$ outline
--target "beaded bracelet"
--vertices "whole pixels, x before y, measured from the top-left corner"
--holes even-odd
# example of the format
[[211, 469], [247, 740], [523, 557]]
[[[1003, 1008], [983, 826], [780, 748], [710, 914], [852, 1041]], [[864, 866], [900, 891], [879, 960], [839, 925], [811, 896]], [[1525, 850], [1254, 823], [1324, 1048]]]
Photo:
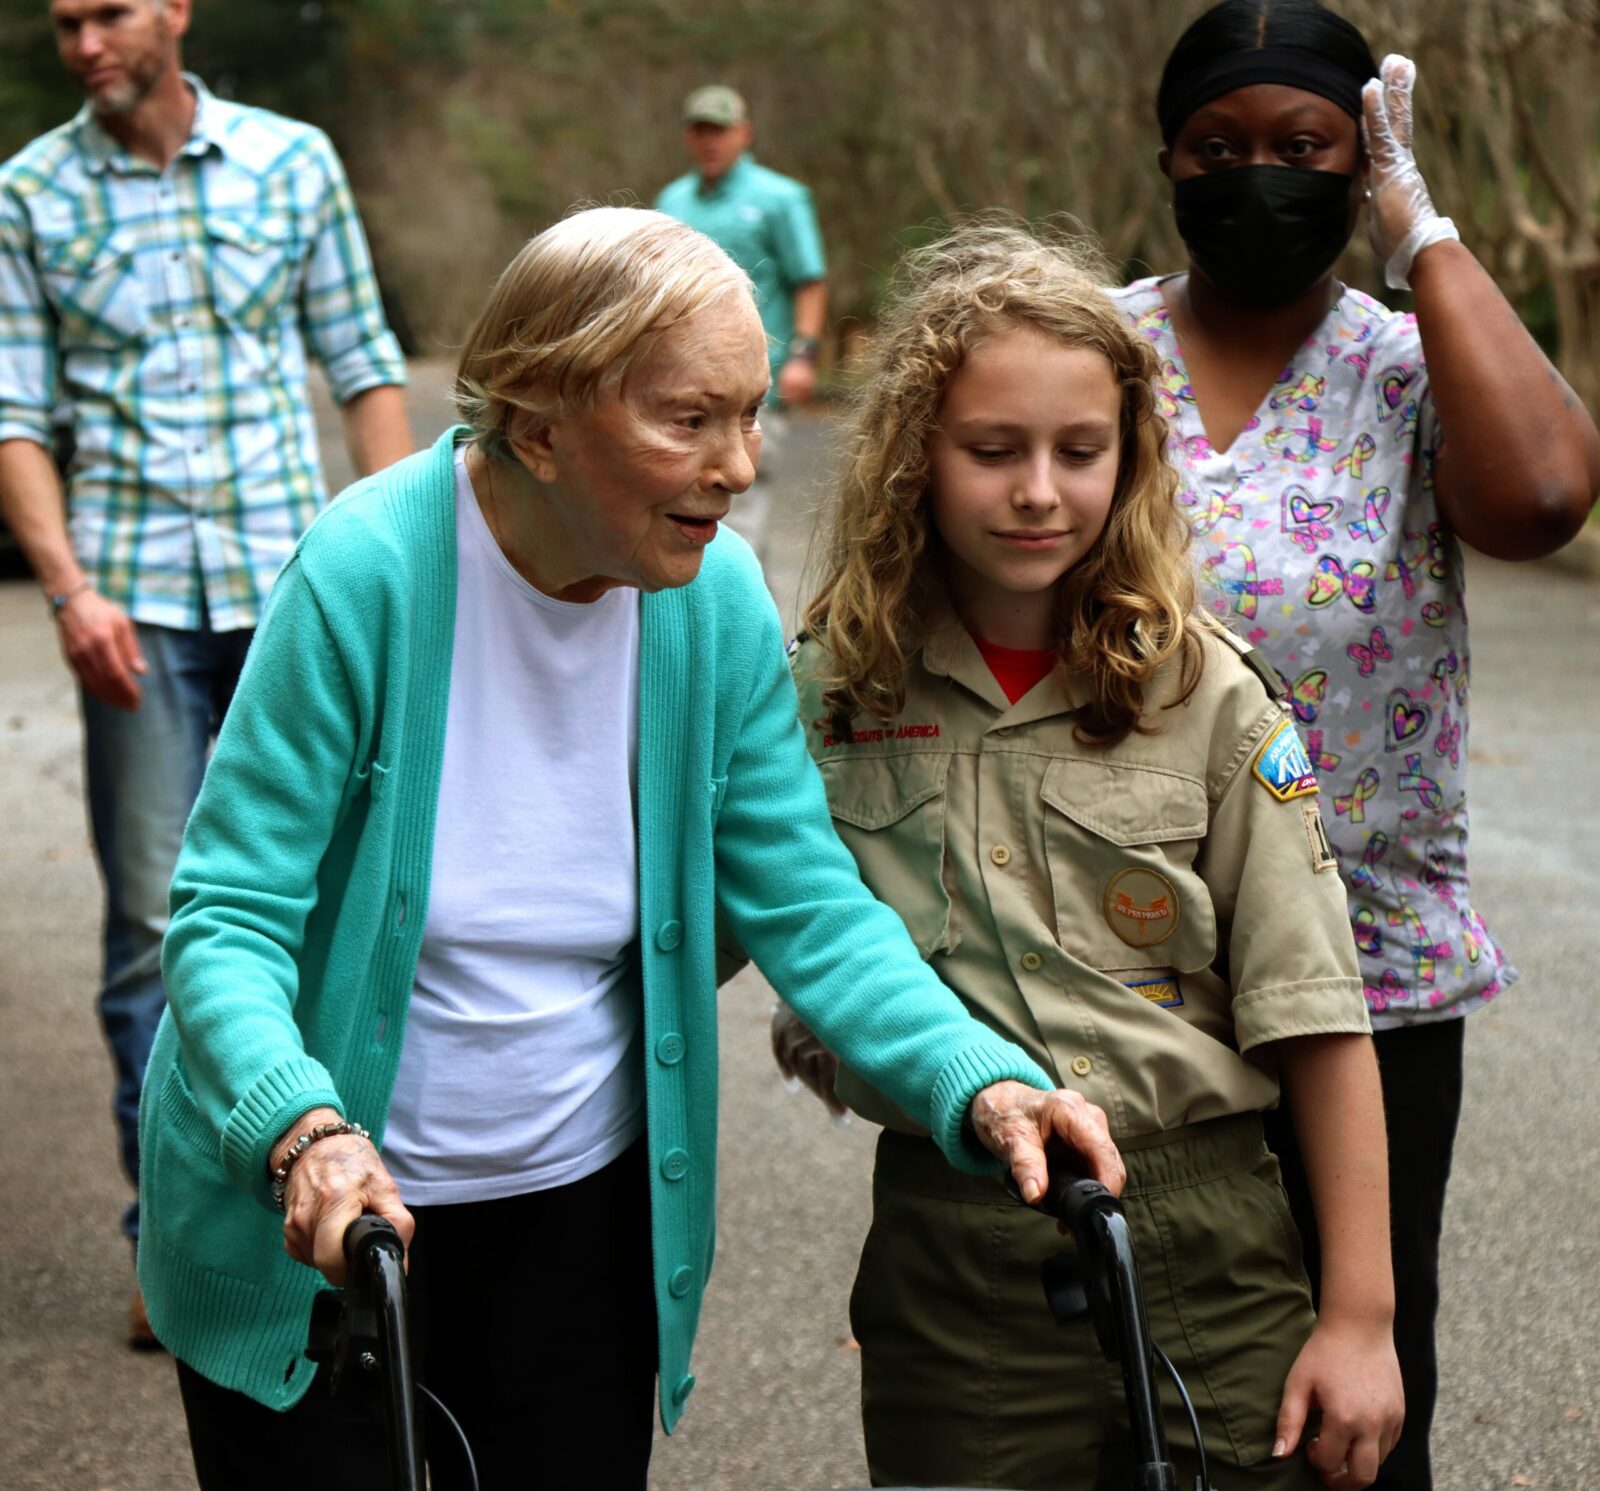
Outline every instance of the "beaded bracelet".
[[316, 1142], [329, 1137], [351, 1135], [370, 1141], [370, 1132], [359, 1124], [342, 1120], [337, 1122], [321, 1123], [298, 1135], [272, 1173], [271, 1194], [274, 1202], [281, 1211], [286, 1209], [286, 1193], [288, 1178], [295, 1163]]

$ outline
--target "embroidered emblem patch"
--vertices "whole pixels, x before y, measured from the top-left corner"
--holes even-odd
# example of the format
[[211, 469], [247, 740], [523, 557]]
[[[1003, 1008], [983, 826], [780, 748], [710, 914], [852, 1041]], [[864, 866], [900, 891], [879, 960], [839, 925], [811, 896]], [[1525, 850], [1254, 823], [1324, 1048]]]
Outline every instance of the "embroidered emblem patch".
[[1253, 774], [1276, 800], [1285, 801], [1317, 794], [1320, 789], [1310, 760], [1292, 724], [1286, 718], [1257, 752], [1252, 767]]
[[1163, 1008], [1179, 1008], [1185, 1003], [1176, 975], [1125, 982], [1125, 986], [1146, 1000]]
[[1180, 899], [1170, 881], [1156, 871], [1136, 867], [1121, 870], [1109, 881], [1103, 903], [1103, 913], [1107, 924], [1119, 939], [1130, 946], [1144, 948], [1164, 942], [1177, 930], [1181, 915]]
[[1318, 872], [1337, 868], [1337, 861], [1332, 850], [1318, 804], [1313, 801], [1307, 801], [1302, 804], [1305, 827], [1311, 848], [1311, 859], [1313, 871]]

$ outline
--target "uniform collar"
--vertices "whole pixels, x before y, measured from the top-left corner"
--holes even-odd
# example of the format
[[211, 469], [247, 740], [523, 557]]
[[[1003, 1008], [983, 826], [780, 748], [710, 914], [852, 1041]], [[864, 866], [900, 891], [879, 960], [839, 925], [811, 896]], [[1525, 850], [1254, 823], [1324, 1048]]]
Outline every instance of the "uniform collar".
[[1090, 699], [1086, 679], [1058, 663], [1055, 669], [1014, 704], [1010, 702], [947, 597], [941, 597], [933, 603], [928, 633], [921, 652], [922, 667], [932, 676], [947, 678], [982, 699], [998, 712], [991, 729], [1025, 725], [1081, 709]]
[[[103, 127], [87, 100], [72, 121], [88, 169], [96, 175], [111, 169], [123, 175], [155, 171], [147, 162], [137, 160]], [[218, 109], [214, 97], [196, 75], [184, 71], [181, 76], [195, 96], [196, 108], [188, 138], [178, 152], [179, 156], [202, 156], [214, 147], [221, 151], [224, 139], [219, 132]]]
[[734, 188], [753, 168], [753, 156], [747, 150], [713, 185], [707, 186], [703, 177], [697, 178], [696, 187], [697, 193], [704, 198], [718, 198]]

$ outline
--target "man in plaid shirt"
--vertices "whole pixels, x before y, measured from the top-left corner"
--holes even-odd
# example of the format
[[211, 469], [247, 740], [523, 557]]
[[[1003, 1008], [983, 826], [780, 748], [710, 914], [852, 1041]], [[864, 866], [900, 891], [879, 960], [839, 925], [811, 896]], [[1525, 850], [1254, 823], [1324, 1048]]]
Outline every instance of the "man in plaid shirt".
[[[146, 1059], [165, 998], [159, 962], [171, 872], [213, 739], [274, 576], [326, 498], [307, 390], [307, 349], [321, 360], [340, 406], [353, 464], [365, 475], [410, 452], [401, 353], [385, 322], [361, 226], [340, 163], [324, 134], [304, 124], [216, 99], [180, 67], [180, 42], [190, 20], [190, 0], [51, 0], [50, 12], [61, 58], [88, 96], [77, 117], [29, 144], [0, 171], [0, 505], [44, 590], [82, 693], [90, 822], [108, 894], [100, 1014], [117, 1069], [115, 1106], [126, 1170], [137, 1186], [137, 1105]], [[51, 452], [57, 422], [68, 420], [74, 448], [64, 486]], [[136, 1298], [129, 1336], [137, 1342], [149, 1329]], [[137, 1200], [123, 1226], [137, 1240]]]

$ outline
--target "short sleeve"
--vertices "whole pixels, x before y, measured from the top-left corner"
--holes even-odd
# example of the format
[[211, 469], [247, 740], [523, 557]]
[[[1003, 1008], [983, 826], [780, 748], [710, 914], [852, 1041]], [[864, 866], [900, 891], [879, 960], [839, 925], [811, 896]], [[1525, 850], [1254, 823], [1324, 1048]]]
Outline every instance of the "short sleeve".
[[1216, 805], [1198, 867], [1211, 893], [1232, 991], [1236, 1039], [1241, 1052], [1268, 1041], [1312, 1035], [1369, 1031], [1344, 887], [1322, 821], [1320, 788], [1288, 712], [1269, 704], [1243, 734]]
[[783, 279], [791, 288], [824, 279], [827, 268], [821, 237], [810, 193], [805, 187], [796, 186], [792, 193], [772, 210], [769, 220], [775, 259]]

